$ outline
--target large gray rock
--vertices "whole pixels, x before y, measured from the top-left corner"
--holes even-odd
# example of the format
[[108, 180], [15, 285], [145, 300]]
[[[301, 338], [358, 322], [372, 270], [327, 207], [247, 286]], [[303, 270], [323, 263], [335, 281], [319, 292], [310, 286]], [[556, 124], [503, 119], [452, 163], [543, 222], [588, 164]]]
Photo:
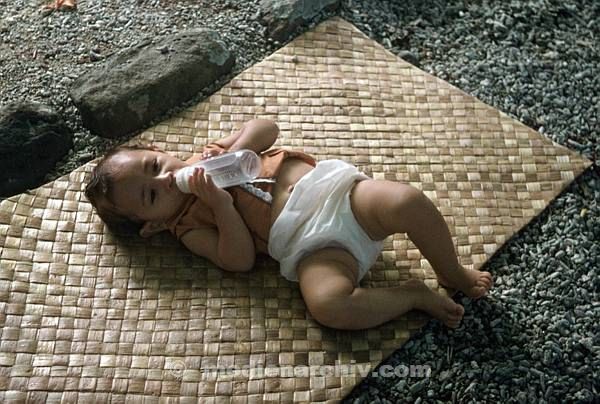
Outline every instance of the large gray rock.
[[71, 92], [71, 97], [81, 114], [84, 125], [94, 133], [106, 137], [117, 137], [147, 127], [152, 120], [190, 99], [221, 76], [229, 72], [234, 64], [235, 57], [218, 41], [218, 35], [213, 30], [193, 29], [166, 38], [159, 43], [148, 43], [127, 49], [111, 58], [100, 68], [88, 74], [75, 82]]
[[0, 196], [10, 196], [38, 186], [42, 184], [47, 173], [52, 170], [58, 161], [65, 156], [73, 144], [72, 133], [57, 113], [47, 106], [37, 103], [26, 102], [22, 103], [14, 103], [0, 109]]
[[293, 32], [300, 26], [308, 22], [324, 9], [333, 10], [339, 8], [340, 0], [262, 0], [260, 6], [262, 21], [268, 28], [269, 34], [272, 38], [281, 42], [286, 41]]

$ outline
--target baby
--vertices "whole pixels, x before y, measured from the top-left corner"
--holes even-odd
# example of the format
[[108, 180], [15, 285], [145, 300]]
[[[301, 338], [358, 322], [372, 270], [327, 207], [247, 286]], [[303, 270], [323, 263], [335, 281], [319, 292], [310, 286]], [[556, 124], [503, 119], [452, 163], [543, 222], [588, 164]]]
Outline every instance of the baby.
[[[245, 123], [242, 129], [205, 147], [203, 152], [184, 162], [154, 147], [121, 147], [110, 152], [98, 163], [85, 194], [106, 224], [113, 227], [129, 223], [135, 225], [141, 236], [146, 237], [165, 230], [171, 231], [191, 252], [208, 259], [224, 270], [238, 272], [252, 270], [256, 253], [267, 253], [279, 261], [282, 275], [292, 281], [298, 281], [302, 295], [311, 314], [320, 324], [339, 329], [363, 329], [377, 326], [414, 309], [423, 310], [452, 328], [460, 324], [465, 309], [452, 300], [431, 290], [421, 280], [410, 280], [400, 286], [385, 288], [361, 288], [359, 282], [375, 261], [387, 236], [401, 232], [406, 233], [433, 268], [441, 285], [460, 290], [472, 299], [484, 296], [493, 284], [490, 273], [466, 269], [459, 264], [448, 227], [433, 203], [418, 189], [406, 184], [370, 179], [351, 165], [339, 160], [328, 160], [317, 163], [312, 157], [303, 153], [280, 149], [268, 150], [278, 137], [279, 129], [273, 122], [257, 119]], [[183, 194], [175, 185], [175, 172], [197, 161], [226, 152], [240, 149], [250, 149], [261, 154], [262, 170], [255, 186], [265, 192], [249, 192], [247, 187], [218, 188], [202, 169], [197, 169], [188, 182], [193, 194]], [[272, 198], [261, 198], [268, 191]]]

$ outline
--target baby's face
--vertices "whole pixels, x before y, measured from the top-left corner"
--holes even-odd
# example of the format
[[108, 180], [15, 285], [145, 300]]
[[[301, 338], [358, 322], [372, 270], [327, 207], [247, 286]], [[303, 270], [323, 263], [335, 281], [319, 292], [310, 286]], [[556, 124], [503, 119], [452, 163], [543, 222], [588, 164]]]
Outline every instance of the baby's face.
[[111, 167], [117, 173], [114, 185], [114, 202], [121, 213], [144, 222], [151, 221], [163, 221], [171, 218], [179, 209], [186, 199], [186, 195], [177, 188], [175, 181], [175, 174], [178, 169], [185, 167], [186, 163], [166, 153], [149, 150], [132, 150], [119, 153], [113, 156], [110, 161]]

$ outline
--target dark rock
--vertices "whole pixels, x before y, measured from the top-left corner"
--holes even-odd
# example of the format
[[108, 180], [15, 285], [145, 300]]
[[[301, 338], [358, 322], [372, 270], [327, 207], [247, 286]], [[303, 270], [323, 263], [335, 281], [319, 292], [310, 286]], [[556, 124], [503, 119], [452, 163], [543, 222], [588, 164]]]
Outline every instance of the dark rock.
[[421, 391], [426, 385], [427, 380], [423, 380], [415, 383], [410, 387], [410, 392], [413, 394], [415, 394]]
[[218, 40], [218, 34], [209, 30], [193, 29], [165, 38], [159, 43], [152, 44], [148, 42], [129, 48], [107, 60], [103, 66], [78, 80], [74, 84], [70, 94], [82, 117], [85, 126], [98, 135], [111, 138], [116, 137], [144, 128], [154, 119], [187, 101], [218, 78], [231, 70], [235, 58]]
[[270, 37], [280, 42], [284, 42], [298, 27], [310, 21], [323, 10], [336, 10], [339, 6], [340, 0], [261, 0], [260, 7], [262, 18], [262, 23], [267, 26]]
[[419, 63], [419, 59], [417, 55], [412, 52], [408, 50], [402, 50], [398, 52], [398, 56], [407, 62], [417, 67], [420, 67]]
[[48, 106], [41, 104], [28, 102], [10, 104], [0, 110], [0, 196], [10, 196], [38, 186], [42, 184], [46, 175], [69, 150], [73, 144], [73, 135], [59, 115]]

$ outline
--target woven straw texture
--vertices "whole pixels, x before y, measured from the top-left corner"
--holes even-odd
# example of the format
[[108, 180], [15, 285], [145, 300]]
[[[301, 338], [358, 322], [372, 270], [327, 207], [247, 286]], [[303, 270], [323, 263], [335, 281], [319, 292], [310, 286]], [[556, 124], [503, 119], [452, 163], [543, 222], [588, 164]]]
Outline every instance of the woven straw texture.
[[[49, 184], [3, 201], [0, 206], [0, 400], [157, 402], [166, 397], [183, 402], [242, 402], [339, 401], [365, 376], [360, 370], [371, 369], [402, 345], [428, 318], [414, 313], [371, 330], [352, 332], [331, 330], [318, 325], [307, 312], [297, 285], [279, 276], [277, 263], [268, 258], [260, 259], [252, 273], [229, 274], [192, 255], [165, 233], [148, 240], [117, 237], [107, 231], [81, 192], [93, 166], [92, 162]], [[423, 190], [441, 210], [451, 230], [462, 264], [477, 269], [509, 238], [540, 212], [560, 191], [589, 165], [588, 161], [446, 83], [402, 61], [343, 20], [334, 17], [241, 74], [207, 100], [144, 132], [140, 137], [184, 159], [209, 141], [230, 133], [252, 117], [276, 120], [282, 130], [277, 145], [306, 151], [318, 159], [343, 158], [376, 178], [407, 182]], [[379, 261], [362, 282], [366, 287], [392, 286], [412, 277], [423, 279], [433, 288], [438, 288], [432, 269], [403, 234], [388, 239]], [[239, 372], [210, 372], [214, 368], [237, 368]], [[305, 368], [339, 364], [338, 368]]]

